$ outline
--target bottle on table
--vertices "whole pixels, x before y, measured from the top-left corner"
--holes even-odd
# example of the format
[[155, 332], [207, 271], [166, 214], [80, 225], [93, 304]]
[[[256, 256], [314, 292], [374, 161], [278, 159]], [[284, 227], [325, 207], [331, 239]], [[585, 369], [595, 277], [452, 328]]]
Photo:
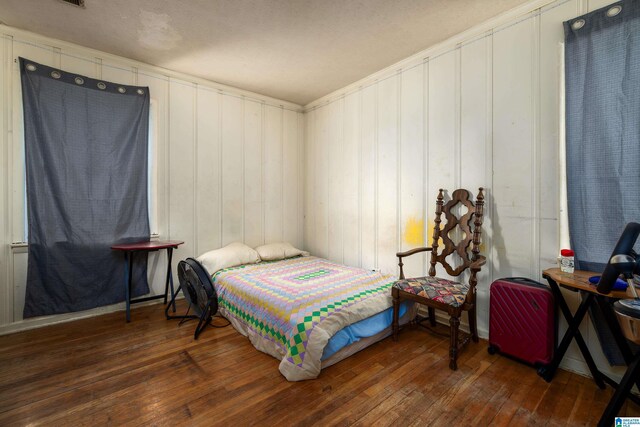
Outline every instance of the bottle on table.
[[574, 273], [574, 251], [570, 249], [562, 249], [560, 252], [560, 268], [562, 272], [569, 273]]

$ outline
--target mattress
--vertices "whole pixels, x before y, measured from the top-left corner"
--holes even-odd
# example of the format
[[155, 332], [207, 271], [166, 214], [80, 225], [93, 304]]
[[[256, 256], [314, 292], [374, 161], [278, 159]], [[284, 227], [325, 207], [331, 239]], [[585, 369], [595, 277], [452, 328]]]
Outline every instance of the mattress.
[[[220, 313], [226, 317], [239, 332], [248, 337], [256, 348], [281, 360], [279, 370], [290, 382], [318, 377], [324, 360], [331, 358], [343, 348], [352, 347], [364, 336], [375, 336], [388, 329], [391, 318], [390, 308], [392, 304], [390, 289], [395, 279], [372, 271], [346, 266], [315, 257], [300, 257], [274, 262], [266, 262], [221, 270], [212, 276], [218, 296]], [[333, 336], [335, 341], [327, 347]]]
[[[330, 338], [323, 352], [321, 360], [323, 362], [330, 358], [344, 348], [363, 339], [374, 336], [388, 329], [392, 323], [393, 309], [388, 307], [388, 309], [343, 328]], [[399, 317], [403, 317], [411, 303], [410, 301], [404, 301], [400, 306]]]

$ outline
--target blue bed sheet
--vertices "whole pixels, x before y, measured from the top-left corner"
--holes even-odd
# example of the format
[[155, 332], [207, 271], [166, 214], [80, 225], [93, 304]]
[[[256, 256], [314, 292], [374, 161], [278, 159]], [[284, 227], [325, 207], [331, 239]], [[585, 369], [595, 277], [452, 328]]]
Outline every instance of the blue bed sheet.
[[[324, 350], [321, 360], [325, 360], [343, 348], [364, 338], [372, 336], [382, 331], [387, 328], [392, 324], [393, 314], [393, 308], [390, 308], [375, 315], [352, 324], [337, 332], [329, 341]], [[405, 300], [400, 306], [399, 317], [402, 317], [406, 312], [411, 302]]]

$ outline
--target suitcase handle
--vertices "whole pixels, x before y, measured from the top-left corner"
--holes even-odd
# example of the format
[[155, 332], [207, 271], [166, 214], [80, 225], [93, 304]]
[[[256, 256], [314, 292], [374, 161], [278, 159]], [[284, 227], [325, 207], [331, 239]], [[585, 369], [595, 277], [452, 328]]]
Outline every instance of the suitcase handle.
[[525, 277], [508, 277], [506, 278], [501, 279], [504, 280], [510, 280], [523, 281], [540, 283], [532, 279]]
[[533, 285], [534, 286], [548, 288], [548, 286], [544, 284], [529, 278], [523, 277], [510, 277], [506, 278], [499, 279], [501, 280], [509, 280], [517, 282], [522, 282]]

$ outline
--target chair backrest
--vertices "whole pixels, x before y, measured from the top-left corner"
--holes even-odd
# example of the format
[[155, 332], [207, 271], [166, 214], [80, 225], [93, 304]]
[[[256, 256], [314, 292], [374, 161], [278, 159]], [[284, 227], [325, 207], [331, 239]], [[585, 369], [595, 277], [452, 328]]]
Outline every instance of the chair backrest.
[[[436, 206], [436, 213], [429, 273], [430, 277], [436, 275], [436, 264], [440, 263], [450, 276], [458, 276], [479, 258], [484, 206], [484, 199], [483, 188], [480, 188], [474, 205], [471, 193], [465, 189], [457, 189], [452, 193], [451, 200], [444, 204], [443, 188], [439, 190]], [[454, 268], [447, 260], [448, 256], [456, 252], [461, 260], [461, 264]], [[453, 211], [458, 204], [465, 206], [468, 210], [458, 218]], [[460, 231], [461, 240], [456, 244], [453, 240], [451, 235], [457, 227]], [[444, 211], [446, 222], [441, 230], [441, 216]], [[442, 250], [438, 252], [440, 238], [444, 244]], [[473, 230], [470, 229], [473, 223]], [[471, 245], [471, 251], [468, 250]]]

